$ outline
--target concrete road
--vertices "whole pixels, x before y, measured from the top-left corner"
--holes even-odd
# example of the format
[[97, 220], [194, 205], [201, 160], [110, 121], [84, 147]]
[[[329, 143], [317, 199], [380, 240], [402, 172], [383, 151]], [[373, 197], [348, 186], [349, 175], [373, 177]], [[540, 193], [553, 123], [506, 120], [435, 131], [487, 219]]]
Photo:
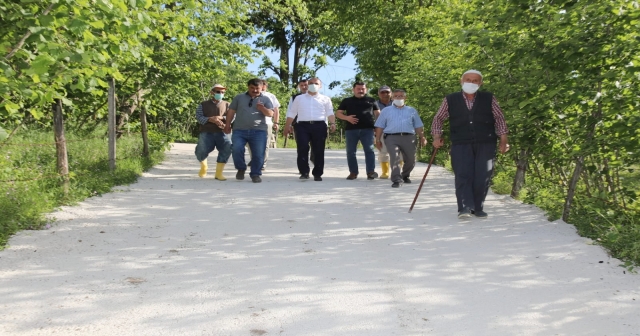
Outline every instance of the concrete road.
[[0, 335], [452, 335], [640, 335], [640, 276], [624, 273], [619, 261], [608, 257], [603, 249], [578, 236], [572, 226], [559, 221], [549, 223], [539, 209], [491, 193], [485, 206], [489, 219], [457, 220], [452, 175], [439, 167], [432, 168], [414, 211], [407, 212], [427, 165], [419, 164], [413, 175], [414, 183], [392, 190], [390, 180], [344, 180], [348, 173], [344, 151], [328, 151], [324, 181], [298, 181], [294, 149], [274, 149], [261, 184], [234, 180], [233, 164], [227, 165], [226, 182], [197, 177], [198, 165], [193, 154], [194, 144], [175, 144], [165, 162], [144, 175], [139, 182], [51, 214], [59, 219], [50, 230], [22, 232], [11, 239], [10, 247], [0, 253]]

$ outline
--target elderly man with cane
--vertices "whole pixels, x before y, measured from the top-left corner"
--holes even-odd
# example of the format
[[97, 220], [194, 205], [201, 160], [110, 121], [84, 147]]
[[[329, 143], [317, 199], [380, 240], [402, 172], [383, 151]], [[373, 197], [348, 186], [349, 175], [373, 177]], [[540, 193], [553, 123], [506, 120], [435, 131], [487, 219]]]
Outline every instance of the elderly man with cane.
[[477, 91], [483, 83], [483, 75], [478, 70], [468, 70], [462, 76], [460, 82], [463, 90], [447, 95], [443, 101], [432, 123], [433, 146], [439, 149], [444, 143], [442, 137], [442, 126], [445, 120], [449, 119], [451, 143], [451, 158], [455, 179], [455, 186], [458, 209], [458, 218], [467, 218], [473, 215], [485, 219], [488, 215], [483, 208], [494, 167], [496, 152], [496, 143], [499, 138], [498, 150], [502, 153], [507, 152], [509, 148], [507, 135], [508, 131], [504, 116], [493, 93]]
[[[390, 156], [392, 188], [399, 188], [402, 183], [411, 183], [410, 174], [415, 165], [416, 147], [416, 133], [419, 137], [420, 141], [423, 146], [427, 143], [423, 133], [423, 124], [418, 113], [414, 108], [405, 105], [406, 93], [403, 89], [397, 89], [393, 91], [393, 105], [385, 108], [381, 112], [379, 117], [375, 123], [375, 127], [376, 147], [381, 150], [383, 138]], [[401, 153], [405, 161], [401, 172], [399, 161], [398, 153]]]

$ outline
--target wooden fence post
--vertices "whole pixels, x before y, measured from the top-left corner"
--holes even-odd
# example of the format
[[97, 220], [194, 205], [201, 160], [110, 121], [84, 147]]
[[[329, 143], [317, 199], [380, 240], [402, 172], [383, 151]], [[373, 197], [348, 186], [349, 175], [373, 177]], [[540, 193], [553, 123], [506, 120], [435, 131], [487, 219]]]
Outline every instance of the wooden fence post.
[[112, 171], [116, 169], [116, 129], [115, 125], [116, 121], [115, 84], [115, 78], [109, 78], [108, 101], [108, 145], [109, 163], [109, 167]]
[[146, 107], [142, 106], [140, 113], [141, 128], [143, 143], [143, 153], [142, 153], [144, 157], [149, 157], [149, 150], [148, 133], [146, 115]]
[[68, 155], [66, 145], [66, 140], [64, 130], [64, 122], [62, 112], [62, 104], [60, 99], [56, 99], [53, 105], [54, 123], [54, 136], [56, 147], [57, 167], [58, 173], [63, 177], [62, 183], [64, 195], [68, 195], [69, 191], [69, 176]]

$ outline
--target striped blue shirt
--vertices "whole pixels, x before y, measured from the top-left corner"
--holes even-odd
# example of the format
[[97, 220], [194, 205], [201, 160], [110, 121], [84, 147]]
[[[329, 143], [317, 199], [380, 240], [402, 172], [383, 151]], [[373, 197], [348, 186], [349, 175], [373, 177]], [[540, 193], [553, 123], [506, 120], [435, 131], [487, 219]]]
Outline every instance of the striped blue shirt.
[[398, 133], [415, 133], [415, 128], [423, 127], [424, 126], [416, 109], [406, 106], [399, 108], [394, 105], [386, 107], [382, 110], [375, 124], [375, 127], [382, 128], [385, 134]]

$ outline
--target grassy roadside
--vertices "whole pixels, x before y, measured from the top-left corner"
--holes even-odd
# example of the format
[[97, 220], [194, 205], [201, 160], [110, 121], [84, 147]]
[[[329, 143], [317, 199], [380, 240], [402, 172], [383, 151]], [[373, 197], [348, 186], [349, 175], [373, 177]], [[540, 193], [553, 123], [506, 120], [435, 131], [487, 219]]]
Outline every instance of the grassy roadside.
[[47, 227], [45, 215], [59, 206], [73, 204], [92, 196], [100, 195], [109, 192], [112, 187], [135, 182], [142, 172], [146, 171], [163, 159], [164, 139], [156, 134], [150, 134], [152, 153], [149, 158], [142, 157], [142, 138], [137, 134], [121, 137], [117, 143], [117, 169], [111, 173], [108, 166], [107, 140], [103, 131], [83, 136], [67, 134], [67, 146], [70, 176], [70, 186], [69, 193], [65, 195], [60, 185], [61, 179], [56, 172], [56, 153], [51, 132], [35, 131], [23, 131], [0, 145], [0, 249], [5, 248], [10, 236], [21, 230], [35, 230]]

